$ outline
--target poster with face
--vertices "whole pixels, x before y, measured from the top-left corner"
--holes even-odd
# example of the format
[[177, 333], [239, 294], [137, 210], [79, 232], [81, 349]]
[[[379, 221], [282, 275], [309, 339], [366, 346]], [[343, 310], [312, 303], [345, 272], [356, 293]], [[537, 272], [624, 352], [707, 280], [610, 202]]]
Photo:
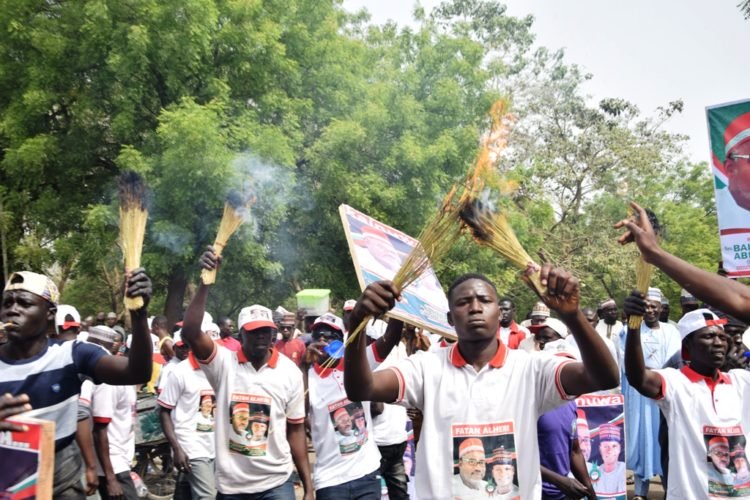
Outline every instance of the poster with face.
[[[362, 290], [373, 281], [392, 280], [413, 248], [418, 244], [417, 240], [370, 217], [346, 205], [340, 205], [339, 210], [357, 276]], [[428, 267], [419, 279], [402, 291], [403, 300], [397, 303], [388, 315], [429, 331], [455, 339], [455, 330], [447, 323], [448, 302], [442, 287], [432, 268]]]
[[364, 409], [361, 402], [352, 402], [347, 399], [344, 399], [328, 405], [328, 409], [341, 455], [349, 455], [360, 450], [363, 445], [367, 442], [368, 436], [367, 422]]
[[745, 451], [747, 441], [741, 426], [722, 427], [704, 426], [703, 431], [707, 453], [706, 468], [708, 479], [708, 493], [711, 498], [737, 497], [744, 498], [750, 496], [750, 472]]
[[197, 424], [195, 429], [199, 432], [214, 432], [215, 399], [214, 391], [209, 390], [202, 390], [200, 393]]
[[249, 456], [266, 456], [270, 421], [271, 407], [271, 397], [262, 395], [234, 393], [231, 395], [229, 412], [231, 428], [229, 435], [229, 445], [230, 451]]
[[452, 494], [454, 499], [466, 500], [475, 499], [519, 499], [517, 468], [517, 452], [514, 436], [514, 424], [510, 422], [480, 424], [453, 424], [452, 429], [454, 473], [452, 480]]
[[624, 396], [619, 395], [585, 395], [576, 399], [578, 410], [576, 425], [579, 442], [591, 480], [598, 498], [626, 500], [626, 475], [624, 433]]
[[730, 277], [750, 277], [750, 100], [736, 102], [707, 107], [707, 115], [711, 153], [711, 161], [715, 192], [723, 262], [723, 266]]

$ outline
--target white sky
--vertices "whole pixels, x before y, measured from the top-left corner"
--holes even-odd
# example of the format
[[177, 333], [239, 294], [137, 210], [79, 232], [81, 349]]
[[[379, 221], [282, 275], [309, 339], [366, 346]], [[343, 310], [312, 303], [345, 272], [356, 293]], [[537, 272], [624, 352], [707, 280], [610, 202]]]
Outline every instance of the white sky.
[[[532, 29], [538, 44], [552, 49], [565, 48], [567, 62], [577, 64], [594, 76], [585, 88], [594, 103], [605, 97], [625, 98], [638, 106], [645, 115], [652, 115], [657, 107], [677, 99], [683, 99], [685, 106], [683, 113], [673, 118], [666, 126], [668, 130], [690, 136], [686, 153], [692, 161], [709, 161], [709, 152], [705, 113], [705, 106], [750, 98], [750, 21], [746, 21], [737, 7], [738, 0], [505, 0], [509, 14], [516, 16], [533, 15], [535, 19]], [[402, 24], [410, 23], [415, 2], [408, 0], [344, 0], [344, 7], [349, 10], [367, 9], [372, 14], [372, 22], [380, 24], [390, 19]], [[421, 4], [428, 12], [439, 0], [422, 0]]]

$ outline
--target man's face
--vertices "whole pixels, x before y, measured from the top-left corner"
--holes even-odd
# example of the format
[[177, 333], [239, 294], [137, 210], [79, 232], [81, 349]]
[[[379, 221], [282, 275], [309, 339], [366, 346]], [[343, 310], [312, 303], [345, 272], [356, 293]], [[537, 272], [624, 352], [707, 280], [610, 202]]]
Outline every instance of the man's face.
[[738, 456], [733, 459], [733, 462], [735, 466], [735, 468], [738, 472], [742, 470], [747, 470], [748, 466], [747, 459], [743, 456]]
[[613, 304], [605, 306], [601, 310], [601, 316], [605, 323], [612, 325], [617, 321], [619, 312], [617, 306]]
[[482, 481], [486, 472], [486, 463], [484, 453], [479, 451], [471, 451], [462, 456], [459, 462], [459, 474], [464, 481]]
[[262, 327], [251, 331], [241, 330], [241, 342], [243, 351], [248, 360], [255, 361], [260, 361], [265, 357], [271, 347], [273, 341], [276, 337], [276, 330], [269, 327]]
[[709, 326], [701, 329], [691, 334], [688, 339], [689, 352], [691, 363], [697, 366], [719, 369], [723, 366], [729, 347], [730, 338], [722, 328], [717, 326]]
[[720, 470], [724, 470], [728, 469], [729, 465], [730, 458], [729, 453], [729, 447], [722, 445], [715, 445], [709, 453], [710, 458], [715, 467]]
[[112, 343], [111, 354], [115, 355], [119, 352], [121, 347], [122, 347], [123, 343], [122, 335], [120, 333], [116, 333], [115, 337], [114, 338], [114, 342]]
[[577, 426], [578, 434], [579, 446], [586, 461], [589, 461], [591, 453], [591, 442], [590, 433], [588, 427], [584, 426]]
[[294, 321], [290, 319], [282, 319], [278, 326], [279, 332], [284, 340], [288, 340], [291, 338], [294, 331], [295, 325]]
[[267, 423], [257, 421], [253, 421], [251, 427], [251, 431], [254, 438], [260, 438], [264, 437], [267, 427]]
[[661, 312], [658, 320], [665, 323], [669, 321], [670, 308], [669, 304], [664, 304], [663, 302], [661, 310]]
[[178, 346], [176, 344], [174, 347], [175, 356], [181, 361], [185, 360], [188, 357], [189, 353], [189, 348], [186, 343], [185, 345], [184, 343]]
[[200, 407], [200, 411], [204, 417], [208, 417], [211, 415], [212, 407], [212, 402], [208, 399], [207, 399], [202, 402]]
[[399, 254], [395, 250], [392, 245], [375, 237], [366, 237], [366, 243], [367, 249], [376, 260], [387, 269], [396, 273], [401, 266], [402, 260]]
[[539, 351], [543, 350], [545, 345], [550, 342], [553, 342], [562, 338], [556, 331], [549, 327], [542, 327], [535, 335], [535, 340], [539, 347]]
[[362, 415], [358, 415], [355, 419], [355, 424], [358, 430], [364, 430], [366, 426], [366, 424], [365, 417]]
[[327, 325], [320, 323], [314, 327], [312, 335], [314, 341], [324, 341], [328, 343], [332, 342], [335, 340], [343, 340], [343, 334], [337, 330]]
[[109, 313], [106, 318], [106, 325], [110, 327], [110, 328], [114, 326], [117, 322], [117, 318], [116, 314], [112, 313]]
[[681, 307], [683, 315], [683, 316], [689, 312], [693, 311], [699, 308], [700, 304], [696, 301], [689, 300], [691, 301], [681, 302]]
[[96, 325], [104, 325], [105, 323], [106, 316], [104, 312], [98, 312], [96, 316]]
[[648, 299], [644, 302], [646, 302], [644, 315], [643, 319], [646, 324], [650, 326], [655, 324], [659, 322], [659, 316], [661, 312], [661, 308], [662, 306], [660, 300]]
[[620, 454], [621, 448], [620, 442], [612, 441], [605, 441], [600, 443], [600, 453], [604, 464], [613, 464], [617, 462]]
[[498, 329], [500, 313], [496, 293], [490, 284], [478, 279], [469, 279], [456, 287], [452, 292], [450, 297], [448, 321], [455, 329], [459, 338], [465, 341], [485, 340], [495, 337]]
[[352, 431], [352, 420], [350, 416], [347, 412], [343, 412], [337, 416], [335, 420], [336, 424], [336, 427], [340, 434], [345, 435], [350, 435]]
[[495, 464], [492, 469], [492, 475], [498, 489], [498, 492], [503, 493], [509, 491], [513, 483], [513, 481], [515, 470], [514, 466], [509, 464]]
[[232, 426], [234, 430], [237, 434], [243, 434], [247, 429], [249, 422], [249, 412], [243, 411], [232, 414]]
[[2, 306], [0, 310], [0, 322], [11, 324], [5, 326], [6, 333], [9, 341], [26, 341], [38, 336], [45, 335], [50, 321], [54, 319], [54, 307], [47, 301], [41, 297], [30, 292], [19, 290], [12, 290], [3, 293]]
[[515, 312], [515, 308], [512, 302], [508, 301], [503, 301], [499, 303], [500, 315], [500, 324], [504, 327], [508, 327], [514, 319]]
[[747, 141], [733, 149], [731, 154], [727, 158], [725, 165], [727, 175], [728, 189], [738, 206], [746, 210], [750, 210], [750, 159], [742, 158], [733, 158], [732, 154], [746, 155], [750, 153], [750, 141]]
[[599, 318], [596, 311], [590, 308], [586, 308], [582, 311], [586, 320], [591, 326], [595, 328], [598, 324]]
[[531, 323], [531, 325], [538, 325], [542, 324], [547, 320], [547, 316], [532, 315], [530, 319]]
[[220, 334], [221, 338], [226, 338], [232, 336], [234, 332], [234, 322], [230, 319], [225, 319], [220, 326]]

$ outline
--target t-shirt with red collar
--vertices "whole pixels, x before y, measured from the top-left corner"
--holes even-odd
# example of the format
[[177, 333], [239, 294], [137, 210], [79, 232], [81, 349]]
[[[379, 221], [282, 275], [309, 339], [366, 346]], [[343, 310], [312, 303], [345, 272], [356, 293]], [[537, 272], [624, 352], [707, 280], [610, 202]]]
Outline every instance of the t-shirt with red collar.
[[518, 349], [521, 343], [526, 337], [531, 335], [528, 329], [519, 325], [513, 320], [508, 327], [504, 327], [501, 325], [498, 330], [498, 337], [511, 349]]
[[[331, 367], [325, 368], [317, 363], [309, 368], [308, 375], [311, 432], [313, 444], [316, 454], [316, 460], [313, 476], [315, 490], [342, 484], [362, 477], [379, 469], [380, 463], [380, 454], [374, 439], [372, 422], [369, 402], [353, 402], [348, 399], [344, 387], [343, 358]], [[374, 369], [371, 350], [375, 344], [368, 346], [368, 360]]]
[[684, 366], [680, 369], [668, 368], [656, 370], [662, 378], [662, 394], [656, 401], [668, 424], [669, 432], [669, 480], [667, 498], [692, 499], [719, 498], [731, 496], [735, 498], [750, 498], [750, 486], [741, 487], [737, 484], [727, 484], [734, 473], [730, 459], [730, 467], [724, 475], [718, 473], [708, 456], [708, 442], [715, 438], [726, 438], [730, 450], [747, 442], [750, 428], [750, 371], [738, 369], [731, 370], [727, 373], [719, 373], [717, 380], [699, 374], [688, 366]]
[[277, 341], [274, 346], [279, 352], [290, 359], [299, 367], [302, 362], [306, 351], [306, 347], [303, 341], [297, 338], [293, 338], [287, 341], [282, 339]]
[[227, 336], [216, 341], [216, 342], [230, 350], [230, 351], [237, 352], [241, 350], [241, 343], [237, 340], [231, 336]]
[[215, 418], [215, 395], [212, 388], [194, 356], [191, 352], [188, 358], [179, 363], [169, 372], [161, 387], [161, 391], [157, 400], [158, 404], [170, 410], [176, 436], [180, 446], [190, 459], [206, 458], [213, 459], [215, 455], [215, 441], [214, 436]]
[[[511, 454], [516, 471], [520, 498], [540, 498], [542, 493], [537, 436], [537, 421], [539, 416], [573, 398], [564, 393], [560, 380], [561, 367], [573, 360], [557, 356], [509, 349], [498, 340], [498, 349], [491, 361], [478, 372], [462, 357], [458, 344], [432, 352], [419, 352], [390, 368], [399, 379], [399, 394], [397, 401], [408, 407], [415, 407], [423, 412], [424, 418], [420, 443], [417, 449], [416, 487], [419, 498], [452, 498], [460, 495], [461, 480], [458, 467], [460, 450], [483, 451], [488, 463], [494, 455]], [[477, 485], [489, 498], [494, 491], [494, 484], [483, 479]]]
[[202, 369], [216, 394], [215, 428], [216, 448], [216, 476], [217, 490], [224, 494], [248, 494], [264, 492], [281, 485], [288, 479], [293, 469], [293, 463], [289, 444], [287, 440], [287, 423], [303, 423], [305, 418], [303, 377], [301, 372], [294, 363], [274, 349], [267, 363], [256, 371], [241, 350], [233, 352], [215, 343], [214, 351], [206, 361], [199, 360]]

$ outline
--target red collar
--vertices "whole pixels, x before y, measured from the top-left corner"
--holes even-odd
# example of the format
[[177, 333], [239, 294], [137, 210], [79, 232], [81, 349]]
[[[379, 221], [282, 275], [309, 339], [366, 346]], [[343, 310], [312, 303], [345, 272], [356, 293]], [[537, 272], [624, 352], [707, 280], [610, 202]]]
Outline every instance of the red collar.
[[[503, 343], [498, 340], [498, 347], [496, 352], [492, 359], [489, 361], [489, 365], [493, 368], [501, 368], [505, 363], [507, 356], [507, 348], [504, 343]], [[459, 348], [459, 344], [455, 343], [451, 348], [449, 355], [451, 364], [457, 368], [462, 368], [468, 364], [461, 354]]]
[[[277, 363], [279, 358], [279, 352], [274, 346], [272, 349], [271, 355], [267, 363], [268, 367], [272, 369], [276, 368]], [[242, 348], [235, 352], [237, 353], [238, 361], [241, 363], [247, 363], [248, 361]]]
[[316, 362], [313, 366], [316, 373], [322, 378], [326, 378], [332, 374], [334, 370], [343, 371], [343, 357], [336, 364], [331, 367], [324, 367]]
[[693, 383], [697, 383], [701, 381], [704, 381], [711, 391], [713, 393], [715, 387], [719, 384], [731, 384], [731, 378], [726, 373], [719, 371], [718, 373], [718, 377], [715, 381], [712, 377], [707, 377], [695, 371], [687, 365], [685, 365], [679, 370]]
[[[512, 332], [519, 332], [520, 330], [520, 328], [518, 324], [517, 324], [514, 319], [508, 327], [508, 329]], [[501, 330], [503, 328], [501, 324], [500, 327]]]
[[188, 355], [188, 361], [191, 366], [194, 370], [198, 370], [200, 367], [198, 360], [196, 359], [194, 355], [191, 350]]

